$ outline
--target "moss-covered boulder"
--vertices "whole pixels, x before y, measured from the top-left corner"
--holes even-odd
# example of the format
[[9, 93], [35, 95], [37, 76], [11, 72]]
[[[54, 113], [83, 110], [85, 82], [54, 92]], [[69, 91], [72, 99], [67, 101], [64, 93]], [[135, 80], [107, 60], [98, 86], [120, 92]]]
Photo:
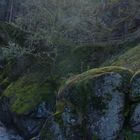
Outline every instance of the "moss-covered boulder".
[[57, 108], [57, 112], [60, 112], [59, 118], [56, 120], [62, 129], [64, 138], [68, 140], [74, 140], [78, 139], [82, 140], [83, 138], [90, 139], [113, 140], [117, 138], [123, 126], [124, 120], [125, 100], [125, 96], [129, 91], [128, 89], [131, 77], [132, 77], [132, 71], [119, 67], [106, 67], [104, 68], [90, 70], [86, 72], [76, 76], [66, 81], [65, 85], [60, 89], [58, 97]]

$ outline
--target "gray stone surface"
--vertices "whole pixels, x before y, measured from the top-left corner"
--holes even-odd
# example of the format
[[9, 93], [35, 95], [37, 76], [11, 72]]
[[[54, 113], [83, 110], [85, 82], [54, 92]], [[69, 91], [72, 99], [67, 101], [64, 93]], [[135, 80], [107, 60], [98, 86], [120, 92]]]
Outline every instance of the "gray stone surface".
[[134, 132], [139, 132], [140, 134], [140, 104], [136, 105], [136, 106], [133, 111], [130, 121], [130, 123], [131, 127]]

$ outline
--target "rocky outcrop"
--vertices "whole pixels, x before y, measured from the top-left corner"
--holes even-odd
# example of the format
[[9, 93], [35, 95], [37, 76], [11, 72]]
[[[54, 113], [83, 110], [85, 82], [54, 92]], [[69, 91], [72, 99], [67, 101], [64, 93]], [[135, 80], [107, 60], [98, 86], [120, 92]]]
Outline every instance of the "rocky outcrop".
[[[6, 119], [2, 118], [0, 114], [0, 119], [6, 126], [8, 128], [9, 125], [17, 129], [19, 134], [27, 140], [31, 139], [34, 140], [91, 140], [129, 140], [131, 137], [131, 140], [139, 139], [140, 137], [137, 133], [140, 132], [140, 107], [139, 92], [140, 94], [139, 86], [139, 82], [140, 77], [138, 71], [133, 77], [133, 71], [120, 67], [105, 67], [103, 68], [93, 69], [78, 75], [74, 76], [67, 80], [63, 86], [59, 90], [59, 92], [56, 99], [54, 92], [51, 87], [51, 85], [47, 86], [48, 82], [41, 87], [38, 81], [39, 77], [31, 75], [25, 75], [21, 78], [19, 78], [15, 83], [17, 84], [10, 84], [3, 94], [6, 100], [7, 101], [2, 100], [1, 104], [0, 112]], [[7, 130], [4, 125], [4, 130], [2, 127], [2, 133], [9, 132], [9, 128]], [[11, 119], [9, 122], [7, 122], [8, 116], [7, 112], [9, 112]], [[55, 101], [57, 98], [56, 107], [55, 105]], [[7, 110], [4, 112], [3, 107]]]

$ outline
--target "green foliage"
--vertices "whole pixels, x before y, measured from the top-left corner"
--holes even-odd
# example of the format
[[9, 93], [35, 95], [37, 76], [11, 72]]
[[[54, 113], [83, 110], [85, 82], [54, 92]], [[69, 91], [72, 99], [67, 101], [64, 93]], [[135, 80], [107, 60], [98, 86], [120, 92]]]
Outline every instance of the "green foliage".
[[124, 134], [125, 136], [125, 140], [140, 140], [140, 134], [133, 133], [131, 130], [126, 130]]
[[116, 66], [120, 66], [132, 69], [134, 71], [136, 71], [140, 69], [140, 54], [139, 56], [140, 49], [140, 45], [138, 45], [128, 50], [124, 53], [114, 60], [113, 61], [111, 64], [111, 65]]
[[60, 60], [58, 68], [59, 68], [61, 73], [64, 75], [66, 75], [70, 73], [80, 73], [86, 71], [90, 69], [99, 67], [104, 61], [109, 59], [112, 55], [114, 55], [118, 52], [120, 47], [118, 46], [119, 47], [108, 46], [84, 45], [86, 46], [79, 46], [72, 49], [71, 49], [70, 53], [66, 53], [65, 56], [64, 54], [62, 60]]
[[23, 30], [16, 26], [17, 25], [1, 22], [0, 23], [0, 30], [1, 34], [0, 39], [1, 40], [0, 43], [2, 43], [2, 45], [6, 45], [10, 42], [14, 42], [22, 46], [24, 46], [26, 41], [27, 41], [29, 33]]
[[27, 48], [19, 46], [20, 45], [10, 42], [9, 42], [7, 46], [6, 44], [6, 46], [1, 48], [1, 52], [0, 59], [9, 59], [11, 57], [19, 57], [23, 55], [28, 54], [32, 52], [32, 49]]
[[11, 83], [4, 92], [4, 95], [10, 98], [11, 107], [12, 111], [17, 113], [18, 114], [23, 114], [28, 112], [35, 108], [37, 105], [43, 101], [47, 101], [51, 103], [53, 103], [55, 100], [55, 89], [56, 91], [55, 86], [48, 82], [42, 81], [40, 81], [40, 76], [39, 74], [27, 74], [15, 82]]
[[5, 89], [11, 82], [9, 78], [8, 77], [0, 81], [0, 87], [3, 89]]

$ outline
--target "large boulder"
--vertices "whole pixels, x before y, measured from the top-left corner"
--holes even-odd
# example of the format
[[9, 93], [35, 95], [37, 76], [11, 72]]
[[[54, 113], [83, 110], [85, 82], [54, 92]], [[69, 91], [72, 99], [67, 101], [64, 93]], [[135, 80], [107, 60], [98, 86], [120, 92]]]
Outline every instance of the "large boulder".
[[80, 139], [78, 140], [87, 139], [114, 140], [118, 137], [120, 132], [123, 127], [124, 122], [125, 98], [125, 93], [127, 93], [130, 91], [128, 89], [131, 76], [132, 76], [132, 72], [126, 69], [118, 67], [105, 67], [107, 68], [95, 69], [91, 70], [84, 73], [76, 76], [68, 80], [64, 86], [59, 92], [57, 106], [57, 111], [60, 112], [59, 119], [56, 120], [61, 128], [63, 136], [66, 140], [73, 140]]

